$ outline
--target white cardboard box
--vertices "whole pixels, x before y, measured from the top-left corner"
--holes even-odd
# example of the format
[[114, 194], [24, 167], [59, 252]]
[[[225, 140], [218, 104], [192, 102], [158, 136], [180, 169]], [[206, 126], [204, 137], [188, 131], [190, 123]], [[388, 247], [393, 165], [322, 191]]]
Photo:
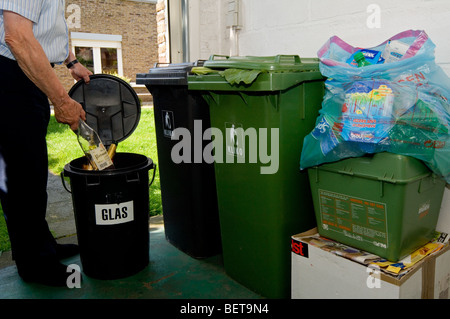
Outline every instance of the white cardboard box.
[[449, 299], [450, 269], [450, 245], [445, 247], [435, 254], [427, 256], [419, 262], [405, 275], [399, 279], [376, 269], [364, 265], [307, 243], [305, 237], [317, 234], [317, 229], [309, 231], [292, 237], [292, 299]]

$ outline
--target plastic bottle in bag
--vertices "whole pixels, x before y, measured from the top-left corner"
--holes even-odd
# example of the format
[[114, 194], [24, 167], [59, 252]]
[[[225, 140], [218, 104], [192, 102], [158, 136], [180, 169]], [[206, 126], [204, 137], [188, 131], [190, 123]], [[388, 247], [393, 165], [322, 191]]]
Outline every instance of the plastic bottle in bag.
[[78, 130], [76, 131], [77, 135], [78, 141], [82, 149], [89, 161], [91, 165], [93, 170], [98, 170], [113, 169], [114, 165], [106, 149], [98, 135], [97, 132], [87, 125], [84, 121], [80, 119], [79, 124]]

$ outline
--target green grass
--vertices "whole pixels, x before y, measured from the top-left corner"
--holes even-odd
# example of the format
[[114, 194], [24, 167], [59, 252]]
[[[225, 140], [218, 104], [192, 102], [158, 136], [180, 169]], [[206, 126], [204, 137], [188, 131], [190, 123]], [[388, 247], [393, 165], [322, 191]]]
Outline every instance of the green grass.
[[9, 250], [10, 248], [10, 243], [8, 234], [5, 221], [3, 216], [3, 212], [0, 204], [0, 253], [3, 251]]
[[[76, 136], [67, 125], [57, 123], [53, 115], [49, 124], [47, 136], [49, 165], [49, 169], [53, 174], [58, 175], [64, 170], [64, 166], [73, 160], [84, 155], [77, 141]], [[157, 151], [153, 109], [142, 109], [140, 121], [138, 126], [131, 136], [118, 144], [117, 152], [132, 153], [141, 154], [150, 157], [156, 164], [157, 160]], [[150, 215], [153, 216], [162, 214], [162, 209], [160, 185], [159, 172], [157, 168], [155, 179], [149, 190], [150, 200]], [[2, 210], [0, 205], [0, 251], [8, 250], [10, 246]], [[150, 178], [152, 177], [153, 171], [150, 171]]]

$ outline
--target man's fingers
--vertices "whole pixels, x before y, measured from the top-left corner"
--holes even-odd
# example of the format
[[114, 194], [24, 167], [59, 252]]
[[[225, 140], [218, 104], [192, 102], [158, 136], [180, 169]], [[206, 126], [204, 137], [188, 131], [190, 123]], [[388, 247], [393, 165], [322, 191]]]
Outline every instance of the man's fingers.
[[86, 121], [86, 113], [81, 107], [80, 118], [84, 121]]
[[75, 123], [70, 126], [72, 130], [72, 131], [76, 131], [78, 128], [79, 123], [77, 122]]

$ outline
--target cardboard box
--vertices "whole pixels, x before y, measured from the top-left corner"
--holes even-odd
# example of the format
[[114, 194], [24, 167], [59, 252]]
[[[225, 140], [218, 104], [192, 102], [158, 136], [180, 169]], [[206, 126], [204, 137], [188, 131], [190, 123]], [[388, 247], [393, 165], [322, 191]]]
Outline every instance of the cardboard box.
[[[372, 255], [319, 236], [316, 229], [292, 237], [292, 299], [449, 299], [450, 273], [450, 248], [447, 241], [439, 250], [425, 257], [410, 267], [408, 271], [401, 276], [392, 275], [376, 266], [368, 265], [367, 260], [377, 260], [377, 256]], [[320, 237], [320, 243], [311, 240]], [[348, 258], [356, 258], [358, 262]]]

